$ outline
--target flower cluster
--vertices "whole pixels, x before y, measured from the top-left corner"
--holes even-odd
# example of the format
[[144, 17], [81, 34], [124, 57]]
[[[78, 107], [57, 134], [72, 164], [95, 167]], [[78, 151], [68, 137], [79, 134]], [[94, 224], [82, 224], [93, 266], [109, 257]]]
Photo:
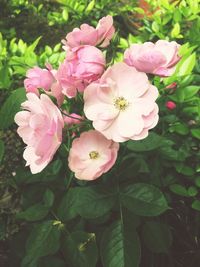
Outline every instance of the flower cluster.
[[[24, 84], [27, 94], [27, 100], [22, 105], [22, 110], [16, 114], [15, 121], [18, 126], [18, 133], [26, 145], [24, 153], [24, 158], [30, 167], [32, 173], [37, 173], [43, 170], [52, 159], [62, 142], [66, 142], [66, 136], [72, 140], [68, 158], [68, 166], [75, 174], [76, 178], [84, 180], [94, 180], [109, 170], [115, 164], [119, 148], [119, 143], [131, 140], [140, 140], [147, 137], [150, 129], [154, 128], [158, 122], [158, 106], [156, 102], [158, 95], [158, 89], [150, 83], [147, 73], [164, 77], [173, 75], [176, 64], [180, 59], [178, 52], [180, 46], [175, 42], [160, 40], [155, 43], [133, 44], [124, 52], [124, 61], [110, 66], [106, 64], [104, 49], [108, 46], [115, 33], [112, 16], [106, 16], [101, 19], [96, 28], [89, 25], [84, 24], [70, 32], [62, 42], [63, 48], [66, 52], [66, 57], [57, 70], [53, 69], [47, 62], [45, 70], [37, 67], [28, 70]], [[76, 114], [77, 106], [73, 106], [76, 100], [83, 109], [79, 110], [80, 114]], [[71, 127], [80, 130], [75, 133], [71, 131]], [[91, 120], [93, 127], [88, 125]]]

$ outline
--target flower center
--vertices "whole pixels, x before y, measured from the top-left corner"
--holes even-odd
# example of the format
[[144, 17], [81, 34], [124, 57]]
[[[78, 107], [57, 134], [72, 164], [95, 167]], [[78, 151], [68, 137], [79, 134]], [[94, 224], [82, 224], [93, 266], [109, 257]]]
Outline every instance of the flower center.
[[97, 151], [91, 151], [89, 154], [90, 159], [95, 159], [99, 158], [100, 155], [99, 154]]
[[121, 111], [123, 111], [127, 108], [129, 104], [127, 100], [123, 97], [119, 97], [115, 99], [114, 102], [114, 106]]

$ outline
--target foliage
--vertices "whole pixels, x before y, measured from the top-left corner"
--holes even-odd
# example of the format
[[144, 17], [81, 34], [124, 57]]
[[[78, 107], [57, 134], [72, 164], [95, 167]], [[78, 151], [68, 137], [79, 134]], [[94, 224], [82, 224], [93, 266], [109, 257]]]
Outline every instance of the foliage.
[[[24, 10], [41, 18], [46, 16], [48, 27], [64, 27], [68, 24], [79, 26], [83, 21], [92, 24], [101, 17], [109, 13], [114, 16], [114, 21], [119, 27], [119, 33], [111, 44], [108, 54], [110, 59], [114, 56], [115, 63], [123, 59], [122, 51], [132, 43], [161, 39], [175, 40], [182, 44], [181, 53], [182, 57], [173, 76], [166, 78], [155, 77], [153, 83], [158, 87], [160, 94], [158, 101], [160, 120], [155, 130], [144, 140], [127, 142], [122, 145], [120, 152], [123, 156], [108, 174], [93, 182], [84, 182], [77, 180], [69, 170], [66, 160], [70, 143], [66, 143], [61, 146], [53, 161], [42, 173], [33, 175], [20, 164], [10, 186], [20, 193], [21, 211], [16, 215], [17, 221], [25, 226], [11, 239], [11, 265], [27, 267], [115, 267], [134, 267], [197, 266], [199, 261], [200, 235], [199, 229], [200, 215], [200, 165], [199, 161], [200, 119], [200, 76], [199, 53], [200, 8], [198, 0], [183, 0], [179, 1], [159, 0], [148, 1], [153, 12], [149, 15], [143, 6], [138, 7], [131, 1], [88, 1], [58, 0], [53, 3], [42, 1], [12, 0], [9, 4], [9, 9], [16, 17], [20, 17]], [[1, 21], [0, 29], [4, 33], [0, 35], [0, 94], [4, 92], [6, 96], [5, 102], [0, 108], [0, 129], [5, 130], [13, 125], [13, 118], [24, 99], [23, 78], [28, 68], [38, 65], [43, 67], [46, 61], [57, 67], [65, 55], [59, 44], [55, 44], [55, 40], [40, 44], [44, 37], [33, 38], [30, 43], [15, 37], [17, 29], [7, 30]], [[0, 163], [7, 147], [0, 139]], [[176, 103], [175, 110], [168, 110], [165, 105], [170, 100]], [[187, 252], [192, 250], [192, 257], [186, 257]], [[171, 83], [175, 84], [174, 88], [170, 88]]]

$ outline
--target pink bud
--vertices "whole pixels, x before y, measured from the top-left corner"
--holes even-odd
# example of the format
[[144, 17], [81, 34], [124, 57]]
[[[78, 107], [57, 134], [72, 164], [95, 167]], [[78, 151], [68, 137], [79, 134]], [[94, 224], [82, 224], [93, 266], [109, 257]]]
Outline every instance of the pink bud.
[[165, 87], [168, 89], [171, 89], [176, 90], [177, 83], [175, 82], [172, 83]]
[[167, 103], [166, 101], [166, 107], [170, 110], [172, 110], [176, 108], [176, 104], [172, 101], [168, 101]]

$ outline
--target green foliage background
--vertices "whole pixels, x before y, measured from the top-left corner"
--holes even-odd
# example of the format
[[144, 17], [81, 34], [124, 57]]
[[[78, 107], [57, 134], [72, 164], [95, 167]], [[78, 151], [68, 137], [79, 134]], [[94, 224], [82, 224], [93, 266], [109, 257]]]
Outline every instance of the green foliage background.
[[[0, 0], [0, 8], [0, 91], [0, 164], [0, 191], [2, 195], [0, 202], [0, 266], [45, 267], [96, 267], [195, 267], [199, 266], [200, 234], [200, 107], [199, 91], [200, 73], [199, 57], [200, 29], [199, 0], [151, 0], [148, 8], [137, 1], [125, 0], [76, 1], [72, 0], [41, 1], [15, 0], [8, 1]], [[22, 157], [23, 145], [15, 133], [14, 117], [25, 97], [23, 81], [27, 69], [37, 65], [43, 68], [46, 60], [56, 68], [64, 58], [60, 42], [69, 31], [83, 23], [95, 25], [99, 19], [108, 14], [113, 15], [118, 34], [111, 44], [107, 53], [107, 59], [115, 62], [123, 60], [123, 52], [133, 42], [155, 41], [159, 39], [175, 40], [183, 45], [181, 49], [182, 58], [174, 75], [166, 80], [156, 76], [152, 82], [159, 88], [160, 94], [158, 101], [160, 109], [160, 120], [158, 125], [144, 141], [130, 141], [121, 145], [120, 152], [121, 156], [111, 171], [94, 182], [82, 182], [75, 179], [67, 166], [67, 156], [70, 143], [64, 143], [60, 148], [52, 163], [41, 174], [33, 175], [24, 167]], [[177, 108], [172, 111], [167, 110], [165, 103], [169, 100], [176, 102]], [[176, 90], [165, 88], [173, 82], [177, 83]]]

